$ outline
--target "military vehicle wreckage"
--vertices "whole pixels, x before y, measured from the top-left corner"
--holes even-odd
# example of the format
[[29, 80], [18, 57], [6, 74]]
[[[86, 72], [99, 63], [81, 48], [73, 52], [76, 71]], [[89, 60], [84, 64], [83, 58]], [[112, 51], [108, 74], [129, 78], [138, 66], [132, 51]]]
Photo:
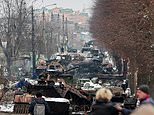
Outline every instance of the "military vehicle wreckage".
[[[125, 100], [123, 95], [124, 91], [121, 87], [125, 78], [123, 75], [117, 74], [111, 74], [105, 73], [105, 74], [98, 72], [90, 74], [87, 74], [87, 76], [93, 76], [85, 78], [89, 80], [83, 80], [82, 76], [78, 77], [81, 78], [77, 80], [76, 84], [72, 83], [74, 79], [72, 75], [68, 73], [72, 70], [78, 69], [77, 74], [81, 73], [83, 75], [80, 71], [83, 70], [84, 72], [83, 68], [89, 67], [88, 65], [92, 65], [90, 69], [94, 71], [92, 67], [96, 67], [97, 63], [93, 63], [93, 64], [89, 63], [83, 63], [83, 62], [77, 66], [72, 67], [74, 68], [69, 68], [68, 70], [64, 70], [63, 66], [60, 63], [56, 62], [52, 62], [46, 67], [39, 67], [36, 70], [37, 75], [39, 79], [37, 79], [37, 83], [30, 85], [27, 86], [27, 88], [26, 92], [22, 93], [17, 93], [15, 94], [14, 103], [14, 108], [12, 113], [17, 114], [27, 114], [28, 110], [29, 104], [37, 91], [41, 91], [43, 94], [45, 99], [49, 104], [54, 115], [62, 115], [75, 114], [80, 111], [86, 112], [85, 111], [90, 111], [90, 107], [94, 100], [95, 93], [97, 90], [97, 88], [106, 87], [110, 88], [114, 95], [112, 101], [117, 102], [124, 103], [125, 101], [125, 106], [130, 107], [135, 107], [135, 104], [131, 102]], [[92, 79], [94, 76], [98, 78], [96, 79]], [[88, 66], [84, 67], [83, 67], [84, 64]], [[86, 69], [85, 71], [89, 71]]]
[[28, 112], [28, 110], [29, 104], [36, 93], [36, 92], [41, 91], [45, 99], [49, 104], [50, 107], [53, 114], [54, 115], [65, 115], [72, 114], [72, 112], [85, 111], [89, 110], [91, 104], [91, 100], [85, 95], [83, 94], [78, 90], [69, 84], [68, 82], [72, 82], [71, 81], [73, 77], [69, 74], [65, 73], [65, 72], [60, 64], [56, 62], [52, 62], [54, 63], [49, 64], [47, 68], [48, 69], [36, 69], [36, 73], [37, 71], [39, 75], [39, 79], [37, 80], [37, 84], [29, 85], [27, 86], [27, 90], [26, 92], [21, 94], [19, 93], [18, 92], [15, 96], [14, 102], [15, 104], [13, 113], [20, 114], [27, 114]]

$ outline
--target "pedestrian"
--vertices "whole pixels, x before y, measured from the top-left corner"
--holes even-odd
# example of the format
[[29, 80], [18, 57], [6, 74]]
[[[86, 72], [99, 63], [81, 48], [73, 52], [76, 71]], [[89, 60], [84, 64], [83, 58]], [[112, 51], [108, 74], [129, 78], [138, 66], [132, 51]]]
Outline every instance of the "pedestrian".
[[147, 85], [141, 85], [137, 90], [137, 94], [136, 94], [140, 102], [140, 104], [150, 104], [154, 105], [154, 101], [151, 97], [150, 95], [149, 86]]
[[46, 99], [42, 98], [42, 93], [38, 92], [36, 95], [36, 97], [31, 103], [29, 109], [29, 113], [32, 115], [50, 115], [50, 109], [48, 103], [44, 100]]
[[[139, 106], [145, 104], [149, 104], [154, 106], [154, 100], [151, 98], [149, 90], [149, 86], [147, 85], [142, 85], [138, 87], [137, 90], [136, 95], [139, 101]], [[124, 115], [129, 115], [134, 111], [129, 109], [124, 108], [120, 107], [122, 106], [116, 105], [115, 107]]]
[[91, 112], [88, 113], [88, 115], [119, 115], [119, 112], [118, 111], [113, 105], [110, 101], [112, 97], [112, 94], [110, 90], [106, 88], [103, 88], [99, 89], [96, 93], [96, 101], [94, 105], [93, 103], [91, 110], [92, 108]]

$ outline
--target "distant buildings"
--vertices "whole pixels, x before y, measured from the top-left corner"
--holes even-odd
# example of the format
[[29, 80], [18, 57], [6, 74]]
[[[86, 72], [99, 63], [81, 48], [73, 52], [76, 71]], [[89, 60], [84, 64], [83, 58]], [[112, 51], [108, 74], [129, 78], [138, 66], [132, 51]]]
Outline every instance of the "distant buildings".
[[[35, 11], [35, 15], [36, 13], [38, 23], [42, 24], [47, 21], [52, 23], [53, 34], [57, 35], [55, 36], [53, 35], [57, 42], [56, 45], [58, 47], [63, 47], [64, 45], [65, 50], [69, 47], [73, 47], [79, 49], [83, 46], [84, 43], [90, 39], [91, 39], [91, 37], [89, 33], [89, 17], [88, 13], [76, 11], [71, 10], [73, 9], [65, 8], [60, 8], [56, 7], [52, 9], [43, 8], [43, 9], [36, 9]], [[44, 14], [43, 15], [43, 11], [44, 9]], [[43, 20], [44, 18], [44, 22]], [[42, 26], [43, 28], [43, 25]]]

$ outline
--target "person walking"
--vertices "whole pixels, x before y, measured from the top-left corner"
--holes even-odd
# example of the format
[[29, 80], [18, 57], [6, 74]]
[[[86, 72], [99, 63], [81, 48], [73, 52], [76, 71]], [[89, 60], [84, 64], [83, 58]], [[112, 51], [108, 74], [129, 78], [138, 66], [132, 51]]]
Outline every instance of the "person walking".
[[36, 92], [36, 97], [31, 103], [29, 109], [29, 113], [32, 115], [50, 115], [50, 109], [48, 103], [44, 100], [46, 99], [42, 98], [42, 93], [38, 92], [37, 94]]
[[88, 113], [88, 115], [119, 115], [119, 112], [118, 111], [113, 105], [110, 101], [112, 97], [112, 94], [110, 90], [106, 88], [103, 88], [99, 89], [96, 93], [96, 98], [95, 96], [96, 100], [96, 102], [93, 106], [92, 104], [91, 112]]

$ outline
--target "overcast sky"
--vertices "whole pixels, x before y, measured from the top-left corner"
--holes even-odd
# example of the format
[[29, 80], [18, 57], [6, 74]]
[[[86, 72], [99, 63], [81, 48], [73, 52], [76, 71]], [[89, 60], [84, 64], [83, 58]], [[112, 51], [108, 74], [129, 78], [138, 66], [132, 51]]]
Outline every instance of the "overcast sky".
[[[38, 7], [38, 6], [42, 7], [47, 5], [54, 4], [56, 3], [57, 5], [56, 6], [59, 7], [68, 8], [72, 8], [74, 10], [80, 10], [80, 11], [84, 8], [86, 8], [87, 9], [92, 7], [93, 5], [93, 1], [95, 0], [35, 0], [37, 1], [33, 0], [30, 0], [29, 0], [29, 3], [30, 5], [30, 1], [32, 2], [33, 1], [36, 1], [34, 2], [34, 7]], [[52, 6], [52, 7], [56, 7], [54, 6]]]

